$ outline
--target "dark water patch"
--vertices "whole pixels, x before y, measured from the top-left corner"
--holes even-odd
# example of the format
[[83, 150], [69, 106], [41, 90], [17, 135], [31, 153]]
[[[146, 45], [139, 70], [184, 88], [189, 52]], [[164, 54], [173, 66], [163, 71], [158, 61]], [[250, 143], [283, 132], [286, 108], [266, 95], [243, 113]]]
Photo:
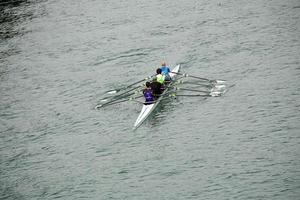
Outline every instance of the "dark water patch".
[[30, 1], [26, 0], [5, 0], [1, 2], [0, 3], [0, 9], [4, 7], [12, 7], [21, 6], [19, 5], [27, 3]]
[[[18, 35], [22, 35], [26, 33], [26, 31], [24, 28], [20, 28], [18, 25], [23, 22], [31, 19], [34, 15], [33, 11], [29, 9], [28, 8], [29, 4], [28, 1], [17, 1], [17, 2], [5, 5], [13, 5], [13, 7], [0, 8], [1, 9], [0, 20], [0, 40], [4, 40], [7, 39], [12, 38]], [[10, 1], [13, 2], [15, 1]]]

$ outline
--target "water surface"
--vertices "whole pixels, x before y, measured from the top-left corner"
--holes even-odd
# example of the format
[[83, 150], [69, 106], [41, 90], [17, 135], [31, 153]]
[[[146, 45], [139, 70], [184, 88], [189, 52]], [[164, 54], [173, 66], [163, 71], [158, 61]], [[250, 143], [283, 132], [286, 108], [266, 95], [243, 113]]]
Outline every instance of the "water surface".
[[[300, 43], [300, 3], [296, 1], [199, 1], [156, 1], [104, 1], [54, 1], [17, 1], [0, 4], [0, 138], [1, 167], [0, 172], [0, 199], [298, 199], [300, 195], [300, 138], [299, 133], [300, 89], [299, 85], [300, 69], [299, 61]], [[142, 106], [134, 102], [128, 102], [98, 110], [93, 109], [105, 91], [134, 82], [152, 74], [163, 59], [172, 66], [181, 63], [183, 72], [212, 79], [225, 79], [230, 87], [226, 94], [217, 98], [192, 98], [182, 97], [165, 101], [152, 116], [136, 131], [131, 130]]]

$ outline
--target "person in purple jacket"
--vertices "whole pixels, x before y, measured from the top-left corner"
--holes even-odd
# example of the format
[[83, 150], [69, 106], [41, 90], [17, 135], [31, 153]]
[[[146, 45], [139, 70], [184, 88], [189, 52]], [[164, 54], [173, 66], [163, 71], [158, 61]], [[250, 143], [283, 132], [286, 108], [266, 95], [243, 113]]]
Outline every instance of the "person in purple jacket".
[[146, 87], [143, 91], [143, 94], [145, 98], [145, 103], [143, 104], [148, 105], [154, 103], [154, 99], [155, 101], [154, 97], [153, 90], [152, 90], [150, 82], [146, 82]]

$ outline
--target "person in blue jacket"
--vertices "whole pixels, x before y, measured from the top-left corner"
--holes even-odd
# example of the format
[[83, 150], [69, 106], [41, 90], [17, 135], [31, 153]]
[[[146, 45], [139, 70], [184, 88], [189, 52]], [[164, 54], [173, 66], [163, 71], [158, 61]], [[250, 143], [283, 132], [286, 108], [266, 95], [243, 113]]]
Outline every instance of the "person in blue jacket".
[[170, 73], [170, 69], [166, 64], [165, 62], [162, 62], [161, 66], [160, 70], [161, 68], [161, 74], [165, 76], [165, 81], [171, 81], [172, 80], [169, 74]]

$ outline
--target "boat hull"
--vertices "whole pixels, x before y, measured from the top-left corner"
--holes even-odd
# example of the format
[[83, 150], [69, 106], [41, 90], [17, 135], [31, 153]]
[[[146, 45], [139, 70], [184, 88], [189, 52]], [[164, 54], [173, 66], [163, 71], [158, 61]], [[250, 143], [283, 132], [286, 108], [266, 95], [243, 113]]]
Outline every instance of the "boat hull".
[[[134, 128], [138, 128], [148, 117], [157, 106], [163, 98], [165, 93], [168, 91], [168, 87], [167, 87], [162, 94], [161, 97], [158, 98], [155, 103], [148, 105], [143, 105], [142, 109], [134, 125]], [[173, 70], [172, 68], [172, 72], [176, 72], [174, 73], [170, 73], [170, 75], [173, 81], [175, 80], [177, 74], [175, 73], [179, 72], [180, 68], [180, 65], [177, 65]], [[171, 82], [170, 84], [172, 84]]]

